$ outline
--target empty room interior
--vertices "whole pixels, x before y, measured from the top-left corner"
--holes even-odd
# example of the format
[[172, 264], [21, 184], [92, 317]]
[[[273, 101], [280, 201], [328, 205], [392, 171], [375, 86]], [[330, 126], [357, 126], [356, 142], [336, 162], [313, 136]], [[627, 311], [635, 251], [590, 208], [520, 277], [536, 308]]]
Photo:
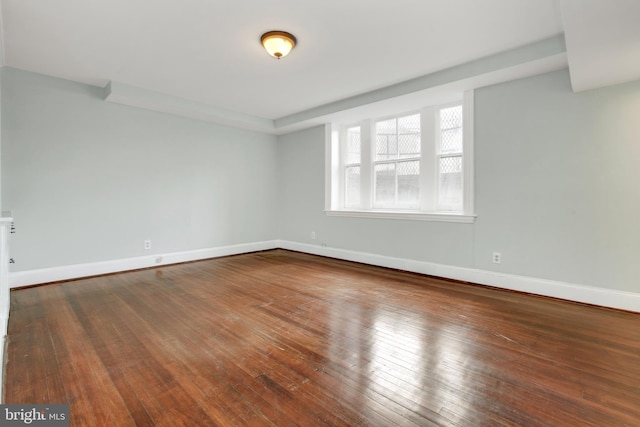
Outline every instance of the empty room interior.
[[160, 1], [0, 0], [0, 309], [2, 380], [3, 421], [60, 408], [65, 425], [82, 426], [639, 426], [640, 419], [640, 1], [613, 0], [245, 1], [204, 0]]

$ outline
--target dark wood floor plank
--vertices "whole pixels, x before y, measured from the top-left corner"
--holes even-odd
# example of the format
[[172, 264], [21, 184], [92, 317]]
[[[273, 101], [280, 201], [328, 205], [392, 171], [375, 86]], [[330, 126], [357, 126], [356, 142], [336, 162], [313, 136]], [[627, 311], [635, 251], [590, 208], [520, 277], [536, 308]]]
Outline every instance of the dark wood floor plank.
[[[89, 343], [88, 337], [76, 318], [59, 285], [51, 285], [52, 289], [39, 288], [39, 291], [55, 292], [56, 304], [47, 308], [49, 335], [54, 344], [58, 370], [70, 373], [71, 379], [63, 382], [64, 390], [64, 395], [57, 394], [59, 399], [56, 403], [69, 403], [83, 408], [79, 411], [92, 417], [84, 421], [88, 424], [119, 425], [132, 425], [133, 421], [128, 411], [121, 411], [125, 401], [117, 394], [109, 375], [93, 348]], [[104, 393], [104, 398], [99, 402], [84, 399], [88, 395], [100, 395]], [[53, 372], [54, 377], [63, 380], [58, 373]], [[67, 330], [65, 336], [57, 332]], [[84, 357], [73, 357], [78, 354]]]
[[5, 398], [6, 403], [70, 403], [72, 425], [125, 425], [386, 426], [398, 425], [435, 426], [640, 426], [640, 314], [599, 308], [286, 251], [276, 250], [106, 276], [12, 291]]
[[[245, 319], [238, 324], [239, 317], [226, 314], [225, 319], [225, 325], [221, 325], [215, 337], [221, 342], [226, 344], [220, 346], [223, 353], [229, 345], [240, 343], [249, 338], [242, 347], [241, 369], [246, 370], [252, 377], [260, 379], [261, 384], [268, 396], [275, 396], [277, 401], [279, 395], [284, 395], [284, 400], [280, 398], [277, 406], [292, 406], [292, 415], [297, 419], [299, 410], [312, 411], [316, 420], [319, 424], [356, 425], [361, 424], [366, 421], [357, 417], [350, 417], [350, 411], [335, 411], [334, 420], [322, 420], [326, 411], [326, 407], [340, 408], [342, 403], [336, 400], [332, 390], [327, 394], [322, 390], [315, 390], [309, 379], [298, 371], [290, 368], [292, 358], [288, 357], [282, 364], [281, 370], [274, 369], [273, 363], [279, 359], [272, 357], [285, 350], [272, 334], [265, 336], [260, 336], [256, 333], [264, 328], [273, 328], [272, 321], [247, 323]], [[289, 390], [298, 389], [299, 385], [304, 387], [306, 393], [313, 397], [304, 408], [300, 407], [296, 408], [296, 402], [292, 405], [289, 396]], [[186, 303], [190, 306], [201, 304], [200, 299], [189, 297]], [[254, 297], [250, 294], [243, 298], [247, 301], [262, 303], [262, 300], [253, 301]], [[214, 307], [205, 306], [201, 308], [206, 312]], [[171, 303], [179, 305], [182, 303], [173, 298]], [[224, 282], [224, 279], [218, 277], [217, 282]], [[224, 311], [224, 307], [218, 307], [217, 311]], [[246, 310], [255, 308], [252, 303]], [[205, 315], [204, 320], [214, 320]], [[240, 287], [237, 292], [245, 292]], [[274, 375], [279, 381], [274, 381]], [[232, 327], [227, 327], [227, 322]], [[305, 424], [304, 419], [300, 423]]]

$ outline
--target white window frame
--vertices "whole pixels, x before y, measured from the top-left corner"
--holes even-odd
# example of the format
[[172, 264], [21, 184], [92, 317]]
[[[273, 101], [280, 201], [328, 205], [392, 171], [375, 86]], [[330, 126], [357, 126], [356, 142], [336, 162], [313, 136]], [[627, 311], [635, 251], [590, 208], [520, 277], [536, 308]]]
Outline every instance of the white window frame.
[[362, 141], [369, 138], [368, 130], [365, 122], [361, 122], [342, 127], [340, 130], [340, 139], [344, 141], [348, 141], [348, 130], [356, 127], [360, 127], [361, 143], [361, 157], [359, 163], [347, 162], [344, 160], [348, 159], [348, 143], [343, 144], [339, 144], [340, 156], [339, 154], [340, 182], [341, 189], [340, 194], [340, 206], [344, 206], [346, 210], [349, 209], [346, 198], [346, 188], [347, 184], [346, 175], [346, 169], [349, 167], [360, 166], [360, 172], [361, 187], [360, 198], [360, 206], [369, 203], [367, 194], [362, 189], [367, 185], [363, 185], [363, 179], [368, 186], [369, 176], [368, 167], [366, 159], [367, 157], [363, 151], [368, 151], [368, 147], [363, 147]]
[[[463, 164], [465, 159], [465, 154], [464, 139], [465, 131], [464, 127], [465, 117], [464, 105], [458, 101], [457, 103], [453, 103], [438, 105], [433, 114], [435, 119], [434, 122], [438, 124], [441, 123], [441, 118], [440, 114], [443, 109], [458, 106], [462, 106], [463, 123], [462, 121], [463, 143], [462, 151], [460, 152], [443, 153], [441, 150], [442, 138], [442, 131], [435, 132], [434, 150], [434, 166], [436, 175], [435, 182], [436, 192], [434, 197], [435, 201], [436, 211], [441, 212], [461, 212], [460, 209], [455, 209], [457, 206], [449, 204], [442, 204], [440, 201], [439, 187], [440, 173], [440, 162], [442, 158], [457, 157], [461, 157]], [[465, 191], [464, 182], [463, 183], [463, 200]], [[465, 172], [464, 168], [462, 174], [464, 179]], [[461, 204], [464, 206], [464, 199]]]
[[[377, 136], [376, 127], [377, 123], [389, 120], [398, 120], [405, 117], [420, 114], [422, 122], [422, 111], [411, 111], [386, 117], [369, 120], [370, 124], [370, 143], [367, 147], [371, 150], [370, 157], [370, 161], [368, 167], [372, 174], [371, 191], [371, 195], [373, 202], [369, 209], [382, 210], [390, 210], [395, 211], [402, 210], [402, 208], [397, 206], [398, 190], [396, 185], [396, 190], [395, 194], [396, 200], [395, 206], [382, 206], [376, 205], [376, 200], [375, 193], [376, 187], [375, 166], [383, 164], [394, 164], [396, 168], [397, 168], [399, 163], [408, 162], [413, 162], [418, 161], [422, 164], [423, 153], [413, 157], [389, 159], [377, 160], [372, 147], [376, 144], [373, 139]], [[408, 211], [419, 210], [419, 206], [414, 209], [408, 209]], [[396, 183], [397, 185], [397, 170], [396, 171]], [[399, 145], [399, 139], [395, 142]]]
[[[473, 137], [474, 123], [473, 116], [474, 94], [472, 90], [464, 93], [462, 102], [442, 104], [421, 109], [421, 132], [422, 138], [420, 162], [420, 209], [373, 208], [374, 199], [373, 170], [375, 162], [373, 158], [372, 143], [367, 143], [375, 134], [375, 123], [390, 118], [404, 117], [416, 112], [416, 110], [349, 124], [344, 126], [328, 125], [326, 135], [326, 167], [325, 186], [326, 190], [325, 211], [328, 216], [399, 219], [471, 223], [475, 222], [474, 203], [474, 164]], [[463, 141], [462, 164], [463, 197], [462, 210], [456, 211], [438, 210], [438, 182], [439, 159], [442, 155], [437, 152], [439, 134], [436, 130], [437, 123], [435, 115], [440, 109], [462, 104], [463, 112]], [[360, 196], [361, 204], [359, 208], [346, 208], [344, 203], [346, 181], [344, 175], [346, 154], [342, 151], [346, 145], [339, 142], [346, 137], [346, 129], [360, 125], [361, 133], [361, 152], [360, 171], [361, 192]]]

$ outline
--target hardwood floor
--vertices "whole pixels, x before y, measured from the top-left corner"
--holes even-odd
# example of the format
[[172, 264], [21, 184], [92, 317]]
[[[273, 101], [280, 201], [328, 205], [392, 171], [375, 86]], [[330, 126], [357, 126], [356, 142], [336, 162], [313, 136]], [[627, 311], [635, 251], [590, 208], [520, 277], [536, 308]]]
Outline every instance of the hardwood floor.
[[640, 426], [640, 314], [603, 309], [279, 250], [274, 250], [12, 291], [4, 403], [70, 403], [71, 425], [82, 426], [205, 426], [209, 425], [454, 426]]

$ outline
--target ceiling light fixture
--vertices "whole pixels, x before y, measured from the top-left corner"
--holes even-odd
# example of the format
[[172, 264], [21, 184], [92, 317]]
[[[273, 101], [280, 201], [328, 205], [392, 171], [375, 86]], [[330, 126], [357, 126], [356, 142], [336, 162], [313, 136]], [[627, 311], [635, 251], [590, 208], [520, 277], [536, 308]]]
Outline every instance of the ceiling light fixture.
[[268, 54], [278, 59], [279, 59], [287, 55], [296, 45], [297, 40], [292, 34], [282, 31], [271, 31], [261, 35], [261, 42]]

